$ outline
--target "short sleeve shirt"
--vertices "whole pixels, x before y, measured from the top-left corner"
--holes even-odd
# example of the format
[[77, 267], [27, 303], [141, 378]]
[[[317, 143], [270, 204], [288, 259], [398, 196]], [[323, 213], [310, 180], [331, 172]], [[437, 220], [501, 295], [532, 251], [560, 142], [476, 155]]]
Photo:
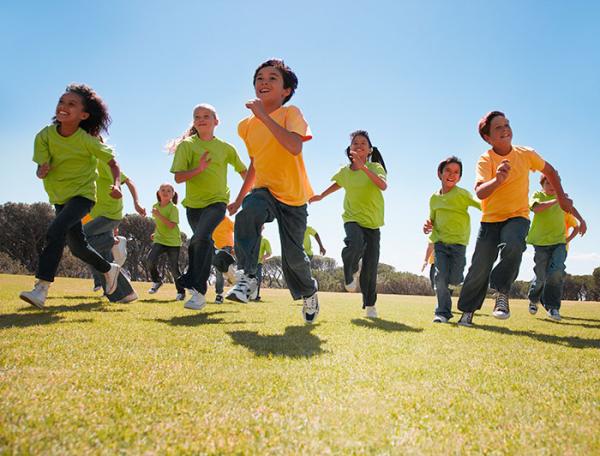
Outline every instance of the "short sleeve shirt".
[[[353, 170], [348, 166], [344, 166], [330, 179], [345, 189], [344, 206], [344, 211], [342, 217], [344, 222], [355, 222], [365, 228], [375, 229], [384, 225], [384, 200], [382, 192], [368, 176], [363, 170]], [[366, 167], [382, 179], [386, 180], [386, 173], [382, 165], [378, 163], [367, 162]]]
[[161, 206], [160, 203], [155, 203], [152, 208], [157, 208], [162, 215], [169, 220], [177, 224], [174, 228], [170, 228], [160, 219], [154, 216], [153, 217], [155, 224], [155, 228], [153, 240], [154, 243], [167, 246], [178, 247], [182, 244], [179, 226], [179, 213], [177, 207], [171, 202], [164, 206]]
[[304, 250], [308, 256], [312, 256], [313, 254], [312, 248], [311, 237], [312, 236], [314, 237], [317, 233], [317, 232], [313, 227], [309, 226], [307, 226], [304, 236], [303, 243]]
[[[111, 188], [114, 182], [113, 176], [110, 167], [105, 163], [99, 161], [97, 169], [98, 173], [98, 177], [96, 182], [97, 188], [97, 199], [95, 204], [90, 213], [91, 218], [104, 217], [113, 220], [121, 220], [123, 217], [123, 198], [114, 198], [110, 196]], [[121, 171], [120, 180], [121, 184], [125, 183], [128, 177]]]
[[272, 253], [270, 242], [269, 243], [268, 239], [263, 236], [261, 239], [259, 250], [258, 263], [262, 265], [262, 259], [265, 254], [271, 255]]
[[234, 246], [234, 223], [229, 217], [225, 216], [225, 217], [216, 228], [213, 232], [212, 238], [217, 249], [221, 249], [227, 246], [232, 247]]
[[529, 218], [529, 171], [542, 171], [546, 163], [533, 149], [523, 146], [514, 146], [507, 156], [502, 156], [496, 153], [491, 149], [482, 155], [477, 163], [476, 176], [476, 183], [489, 181], [495, 177], [497, 168], [503, 160], [510, 160], [511, 170], [505, 182], [500, 186], [488, 197], [482, 200], [482, 222], [501, 222], [514, 217]]
[[454, 244], [467, 245], [470, 237], [470, 217], [468, 211], [469, 206], [481, 209], [480, 203], [474, 199], [469, 191], [456, 186], [448, 192], [444, 194], [437, 192], [430, 197], [430, 219], [433, 223], [433, 228], [430, 238], [431, 243], [442, 242], [448, 244]]
[[202, 155], [207, 151], [210, 162], [205, 170], [185, 182], [186, 186], [186, 195], [182, 202], [183, 206], [191, 208], [203, 208], [216, 203], [228, 203], [230, 198], [230, 191], [227, 185], [227, 165], [230, 164], [238, 173], [247, 170], [234, 147], [216, 137], [209, 141], [203, 141], [196, 134], [182, 141], [177, 147], [170, 171], [173, 173], [190, 170], [196, 168]]
[[39, 165], [46, 163], [50, 163], [50, 171], [44, 179], [44, 187], [52, 204], [64, 204], [75, 196], [80, 196], [96, 202], [96, 191], [97, 165], [98, 161], [107, 163], [114, 158], [114, 153], [111, 147], [104, 144], [97, 138], [90, 135], [80, 128], [73, 134], [67, 137], [60, 135], [56, 125], [49, 125], [41, 130], [35, 137], [33, 161]]
[[[534, 213], [533, 220], [526, 241], [530, 244], [540, 246], [547, 246], [566, 243], [565, 226], [565, 213], [557, 203], [541, 211]], [[556, 196], [547, 194], [541, 190], [533, 194], [531, 205], [532, 207], [540, 203], [550, 201], [556, 198]]]
[[[240, 121], [238, 128], [239, 136], [244, 140], [249, 155], [253, 160], [253, 164], [255, 171], [255, 188], [266, 188], [279, 201], [290, 206], [301, 206], [307, 203], [308, 199], [314, 195], [305, 167], [302, 153], [294, 155], [285, 148], [259, 119], [252, 115]], [[312, 138], [312, 133], [300, 110], [294, 106], [283, 106], [270, 114], [271, 118], [281, 126], [291, 132], [299, 134], [305, 142]]]

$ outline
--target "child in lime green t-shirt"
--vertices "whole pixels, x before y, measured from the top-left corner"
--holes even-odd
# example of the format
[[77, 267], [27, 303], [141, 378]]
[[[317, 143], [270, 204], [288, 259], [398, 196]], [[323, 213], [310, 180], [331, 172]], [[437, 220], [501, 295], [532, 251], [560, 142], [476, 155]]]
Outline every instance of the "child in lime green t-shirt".
[[[548, 316], [555, 321], [561, 321], [560, 310], [565, 271], [565, 262], [567, 255], [566, 246], [567, 242], [565, 226], [565, 213], [559, 205], [556, 195], [556, 191], [545, 175], [542, 175], [540, 181], [543, 191], [538, 191], [533, 195], [531, 209], [535, 213], [526, 241], [534, 246], [535, 251], [534, 260], [534, 267], [535, 277], [531, 282], [528, 295], [529, 303], [529, 312], [533, 314], [537, 313], [538, 303], [541, 302], [547, 311]], [[586, 223], [574, 206], [571, 212], [578, 221], [583, 234], [586, 230]]]
[[469, 207], [481, 208], [480, 203], [474, 199], [470, 192], [457, 186], [462, 176], [463, 168], [461, 160], [457, 157], [452, 156], [438, 163], [437, 174], [441, 182], [441, 189], [430, 197], [430, 215], [423, 228], [424, 234], [430, 234], [430, 242], [434, 245], [433, 281], [437, 299], [437, 303], [433, 323], [446, 323], [453, 317], [450, 286], [459, 285], [463, 280], [464, 269], [466, 264], [466, 247], [468, 243], [470, 234], [470, 219], [468, 211]]
[[350, 134], [351, 144], [345, 151], [352, 164], [342, 167], [331, 179], [335, 182], [319, 195], [315, 195], [310, 200], [311, 204], [318, 201], [341, 188], [345, 189], [343, 221], [346, 234], [344, 241], [346, 245], [342, 251], [342, 258], [344, 265], [345, 289], [350, 292], [358, 291], [359, 283], [363, 299], [363, 304], [367, 317], [377, 317], [375, 306], [376, 300], [377, 270], [380, 251], [380, 228], [384, 223], [384, 201], [382, 193], [387, 187], [385, 163], [377, 148], [372, 146], [368, 133], [362, 129]]
[[176, 205], [178, 196], [171, 184], [165, 183], [160, 186], [156, 194], [158, 202], [153, 205], [152, 212], [152, 216], [155, 222], [155, 229], [152, 235], [153, 245], [148, 256], [148, 265], [153, 283], [149, 291], [150, 294], [155, 294], [162, 285], [162, 279], [158, 269], [158, 260], [163, 253], [167, 254], [169, 267], [176, 285], [177, 292], [176, 301], [182, 301], [185, 297], [185, 289], [178, 284], [176, 280], [180, 275], [179, 264], [179, 258], [181, 242], [181, 233], [178, 225], [179, 221], [179, 213]]
[[120, 270], [119, 265], [107, 261], [88, 245], [80, 222], [90, 211], [96, 200], [96, 169], [98, 161], [107, 163], [112, 175], [111, 198], [121, 198], [120, 169], [114, 158], [114, 151], [102, 142], [101, 133], [107, 129], [111, 121], [106, 104], [94, 90], [83, 84], [70, 84], [58, 102], [52, 124], [41, 130], [35, 138], [33, 160], [37, 165], [37, 177], [42, 179], [51, 204], [55, 206], [56, 216], [48, 228], [45, 246], [41, 253], [36, 274], [37, 281], [32, 291], [22, 292], [19, 298], [39, 308], [44, 308], [49, 286], [53, 283], [66, 243], [74, 255], [105, 275], [105, 294], [112, 294], [116, 288]]

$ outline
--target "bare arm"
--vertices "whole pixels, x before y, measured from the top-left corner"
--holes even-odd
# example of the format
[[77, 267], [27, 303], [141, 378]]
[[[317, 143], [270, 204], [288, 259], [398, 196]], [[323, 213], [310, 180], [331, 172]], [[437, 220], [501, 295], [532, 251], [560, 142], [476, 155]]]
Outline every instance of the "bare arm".
[[430, 242], [431, 243], [428, 243], [425, 255], [424, 262], [422, 266], [421, 272], [423, 272], [429, 262], [429, 259], [434, 249], [434, 244]]
[[320, 194], [319, 195], [315, 195], [309, 199], [309, 203], [314, 203], [320, 201], [325, 197], [341, 188], [338, 184], [334, 182], [334, 183], [330, 185], [327, 189]]
[[129, 190], [132, 196], [133, 201], [136, 212], [141, 216], [145, 217], [146, 215], [146, 209], [139, 204], [139, 199], [136, 187], [133, 181], [129, 178], [125, 180], [125, 184]]
[[246, 103], [246, 107], [251, 110], [256, 117], [267, 127], [281, 145], [293, 155], [299, 155], [302, 151], [303, 139], [301, 135], [289, 131], [280, 125], [269, 116], [264, 107], [263, 102], [257, 98]]
[[557, 204], [559, 202], [555, 199], [547, 201], [535, 203], [531, 209], [534, 213], [537, 213], [542, 212]]
[[180, 171], [174, 173], [174, 178], [176, 183], [182, 183], [187, 181], [191, 179], [205, 170], [208, 166], [211, 160], [208, 156], [208, 151], [206, 151], [200, 158], [197, 166], [196, 167], [186, 171]]
[[560, 177], [557, 172], [554, 168], [550, 163], [546, 162], [542, 172], [546, 177], [550, 183], [554, 188], [556, 192], [557, 199], [560, 206], [565, 212], [572, 213], [577, 217], [573, 211], [573, 203], [571, 199], [566, 195], [562, 187], [561, 181]]
[[240, 190], [236, 198], [233, 203], [229, 204], [227, 208], [230, 215], [234, 215], [239, 209], [242, 203], [245, 196], [252, 188], [254, 184], [255, 180], [255, 172], [253, 164], [253, 160], [251, 157], [250, 165], [245, 175], [244, 181]]
[[315, 236], [314, 236], [319, 246], [321, 256], [323, 256], [326, 254], [326, 250], [324, 246], [318, 233], [315, 233]]
[[502, 185], [507, 178], [510, 172], [511, 168], [509, 160], [503, 160], [497, 168], [496, 172], [496, 176], [488, 181], [484, 182], [477, 182], [475, 186], [475, 190], [477, 197], [481, 200], [485, 199], [492, 195], [495, 190]]
[[122, 198], [120, 179], [121, 172], [118, 164], [113, 158], [107, 163], [110, 168], [114, 183], [111, 187], [111, 191], [110, 196], [116, 199]]
[[569, 235], [566, 239], [566, 244], [570, 243], [572, 239], [574, 239], [579, 232], [579, 228], [578, 226], [576, 227], [572, 227], [572, 229]]
[[152, 212], [153, 216], [154, 216], [160, 220], [170, 229], [174, 229], [177, 225], [177, 223], [173, 222], [163, 215], [160, 212], [157, 208], [153, 208]]
[[369, 178], [379, 189], [383, 191], [387, 189], [387, 184], [386, 180], [382, 178], [373, 172], [366, 166], [366, 162], [361, 159], [357, 152], [350, 150], [350, 158], [353, 163], [353, 169], [359, 170], [359, 169], [365, 172]]
[[587, 225], [585, 221], [575, 207], [573, 206], [571, 212], [576, 219], [577, 219], [579, 223], [579, 227], [577, 229], [577, 233], [575, 234], [579, 234], [582, 236], [586, 233], [587, 229]]

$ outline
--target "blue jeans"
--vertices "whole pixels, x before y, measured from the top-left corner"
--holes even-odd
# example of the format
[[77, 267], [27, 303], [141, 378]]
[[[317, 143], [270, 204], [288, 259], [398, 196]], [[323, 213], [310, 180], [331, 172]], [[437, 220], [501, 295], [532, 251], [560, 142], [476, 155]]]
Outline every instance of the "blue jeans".
[[167, 253], [168, 264], [175, 283], [176, 287], [178, 293], [184, 293], [185, 290], [176, 279], [180, 276], [179, 261], [180, 247], [176, 246], [167, 246], [157, 243], [153, 243], [151, 250], [148, 256], [148, 265], [150, 272], [152, 281], [156, 283], [162, 283], [162, 279], [158, 270], [158, 262], [159, 258], [163, 253]]
[[66, 244], [68, 245], [73, 255], [102, 273], [109, 272], [111, 264], [101, 257], [87, 242], [82, 226], [81, 219], [93, 208], [94, 202], [81, 196], [75, 196], [63, 205], [55, 204], [56, 217], [49, 225], [46, 236], [46, 244], [40, 256], [38, 268], [36, 274], [36, 278], [47, 281], [53, 282]]
[[459, 285], [463, 280], [463, 275], [466, 262], [466, 246], [458, 244], [447, 244], [440, 242], [434, 243], [435, 258], [433, 267], [434, 271], [434, 280], [437, 299], [437, 306], [434, 314], [443, 316], [449, 319], [453, 317], [451, 309], [452, 304], [451, 299], [451, 292], [448, 287], [450, 285]]
[[[470, 267], [462, 288], [458, 302], [458, 309], [464, 312], [473, 312], [482, 308], [489, 286], [499, 292], [508, 294], [518, 274], [523, 252], [526, 248], [525, 239], [528, 233], [530, 223], [528, 219], [520, 217], [514, 217], [501, 222], [488, 223], [482, 221]], [[493, 267], [499, 253], [500, 259], [497, 265]]]
[[530, 285], [528, 296], [529, 300], [533, 302], [541, 302], [547, 310], [554, 309], [560, 309], [562, 296], [565, 272], [565, 262], [567, 255], [566, 244], [557, 244], [549, 246], [534, 246], [535, 250], [534, 260], [535, 264], [534, 268], [535, 276]]
[[213, 232], [225, 216], [226, 207], [226, 203], [216, 203], [203, 208], [186, 208], [186, 213], [189, 224], [193, 232], [188, 248], [188, 258], [189, 264], [187, 270], [177, 281], [182, 286], [186, 288], [192, 288], [205, 295], [207, 291], [207, 283], [210, 273], [214, 248], [214, 243], [212, 237]]
[[[83, 230], [85, 234], [90, 246], [98, 252], [103, 258], [109, 262], [113, 262], [112, 248], [114, 244], [114, 229], [120, 224], [120, 220], [115, 220], [100, 216], [94, 219], [83, 226]], [[121, 271], [117, 283], [117, 287], [115, 291], [106, 297], [112, 302], [116, 302], [128, 296], [134, 291], [128, 278]], [[105, 287], [105, 280], [104, 275], [99, 273], [94, 268], [90, 267], [91, 272], [94, 279], [94, 285]]]
[[223, 294], [224, 288], [224, 281], [223, 272], [226, 272], [230, 265], [235, 263], [233, 255], [233, 246], [225, 246], [217, 252], [220, 253], [215, 254], [213, 258], [213, 263], [215, 274], [215, 291], [217, 295]]
[[265, 188], [255, 189], [244, 199], [241, 212], [236, 216], [234, 232], [235, 240], [235, 248], [238, 264], [238, 269], [242, 269], [248, 275], [256, 277], [262, 225], [277, 219], [278, 223], [281, 246], [282, 269], [285, 280], [292, 296], [295, 300], [314, 295], [317, 290], [316, 282], [312, 277], [310, 267], [310, 261], [304, 251], [303, 242], [307, 221], [307, 205], [291, 206], [280, 202]]
[[362, 259], [362, 266], [359, 280], [363, 301], [363, 308], [370, 306], [374, 306], [377, 300], [377, 294], [376, 290], [377, 282], [377, 273], [380, 251], [380, 230], [365, 228], [354, 222], [348, 222], [344, 224], [346, 236], [344, 240], [345, 246], [342, 251], [342, 257], [344, 268], [344, 277], [346, 284], [352, 283], [353, 275], [358, 269], [360, 259]]

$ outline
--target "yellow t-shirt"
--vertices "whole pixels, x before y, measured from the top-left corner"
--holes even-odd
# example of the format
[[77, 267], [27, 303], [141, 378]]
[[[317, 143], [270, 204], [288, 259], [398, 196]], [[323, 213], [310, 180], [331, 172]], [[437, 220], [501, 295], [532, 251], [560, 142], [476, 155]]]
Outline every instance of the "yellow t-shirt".
[[476, 178], [476, 183], [487, 182], [495, 177], [497, 168], [504, 159], [509, 160], [511, 168], [507, 180], [488, 197], [482, 200], [482, 222], [501, 222], [514, 217], [529, 218], [529, 171], [542, 171], [546, 163], [533, 149], [523, 146], [514, 146], [507, 156], [502, 156], [496, 153], [491, 149], [482, 155], [477, 163]]
[[[263, 123], [252, 114], [240, 122], [238, 126], [238, 134], [245, 142], [249, 155], [253, 160], [256, 179], [254, 188], [267, 188], [278, 201], [291, 206], [303, 206], [314, 193], [309, 181], [301, 153], [295, 156], [282, 146]], [[270, 114], [272, 119], [287, 130], [299, 134], [305, 142], [312, 138], [311, 131], [300, 110], [294, 106], [283, 106]]]
[[221, 249], [227, 246], [233, 247], [234, 243], [234, 224], [232, 220], [227, 216], [226, 216], [215, 229], [212, 236], [216, 249]]

